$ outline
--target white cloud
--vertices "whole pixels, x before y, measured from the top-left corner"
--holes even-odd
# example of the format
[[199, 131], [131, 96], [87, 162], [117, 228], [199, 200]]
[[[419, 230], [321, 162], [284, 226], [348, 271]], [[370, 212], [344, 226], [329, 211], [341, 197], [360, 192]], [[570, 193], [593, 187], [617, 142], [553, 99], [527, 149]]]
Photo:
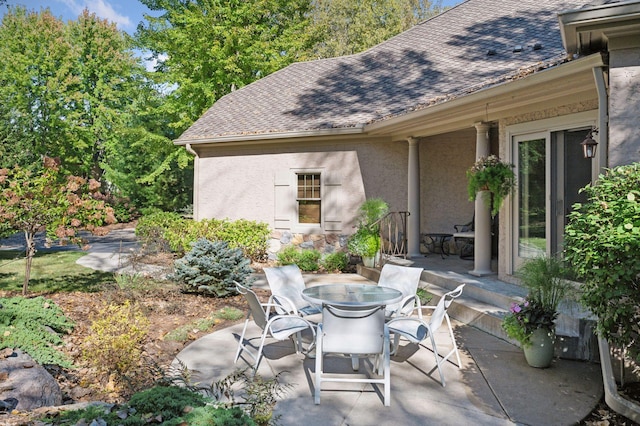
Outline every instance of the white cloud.
[[99, 17], [115, 23], [121, 30], [130, 29], [134, 26], [130, 18], [117, 12], [109, 1], [103, 0], [61, 0], [68, 8], [72, 10], [74, 14], [79, 15], [85, 8], [94, 13]]

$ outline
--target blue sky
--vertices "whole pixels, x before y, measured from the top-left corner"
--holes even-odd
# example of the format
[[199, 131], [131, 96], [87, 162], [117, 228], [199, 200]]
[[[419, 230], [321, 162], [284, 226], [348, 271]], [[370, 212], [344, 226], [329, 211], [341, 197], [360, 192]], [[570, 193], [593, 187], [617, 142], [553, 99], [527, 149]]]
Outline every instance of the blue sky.
[[[18, 5], [24, 6], [28, 9], [38, 11], [42, 8], [49, 8], [55, 17], [60, 17], [64, 20], [75, 20], [84, 8], [102, 18], [116, 23], [118, 28], [132, 34], [134, 33], [139, 22], [143, 20], [143, 13], [150, 13], [149, 9], [137, 0], [8, 0], [8, 4], [13, 6]], [[443, 0], [442, 4], [446, 6], [450, 6], [461, 2], [461, 0]], [[5, 5], [0, 8], [0, 14], [4, 15], [7, 9]]]

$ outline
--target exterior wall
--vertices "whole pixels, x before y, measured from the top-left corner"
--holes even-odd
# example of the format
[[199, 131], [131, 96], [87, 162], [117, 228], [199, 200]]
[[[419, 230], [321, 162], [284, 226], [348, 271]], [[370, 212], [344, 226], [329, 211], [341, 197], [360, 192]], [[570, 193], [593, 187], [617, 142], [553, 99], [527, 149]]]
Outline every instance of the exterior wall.
[[[392, 143], [387, 140], [365, 140], [355, 141], [346, 139], [339, 141], [318, 141], [284, 145], [263, 145], [252, 147], [218, 147], [201, 149], [199, 153], [198, 166], [196, 219], [213, 218], [245, 219], [265, 222], [274, 230], [270, 244], [272, 254], [288, 243], [329, 252], [344, 248], [347, 235], [353, 233], [358, 207], [366, 198], [381, 197], [389, 203], [392, 210], [407, 210], [407, 167], [408, 143]], [[293, 177], [296, 170], [318, 170], [340, 182], [336, 208], [341, 223], [339, 228], [326, 233], [324, 229], [311, 229], [307, 232], [292, 226], [288, 229], [276, 224], [275, 217], [276, 205], [275, 182], [278, 175], [289, 170]], [[291, 205], [295, 206], [295, 193], [291, 187]], [[291, 211], [291, 217], [295, 218], [295, 211]]]
[[455, 224], [466, 224], [472, 219], [474, 212], [474, 203], [468, 200], [466, 170], [475, 162], [475, 147], [476, 131], [474, 127], [464, 130], [426, 138], [420, 140], [420, 165], [421, 213], [420, 230], [424, 233], [453, 233]]
[[[615, 50], [613, 42], [610, 54], [610, 68], [609, 77], [610, 85], [609, 108], [609, 166], [614, 167], [640, 161], [640, 106], [640, 46]], [[637, 46], [640, 42], [635, 38], [634, 42]]]

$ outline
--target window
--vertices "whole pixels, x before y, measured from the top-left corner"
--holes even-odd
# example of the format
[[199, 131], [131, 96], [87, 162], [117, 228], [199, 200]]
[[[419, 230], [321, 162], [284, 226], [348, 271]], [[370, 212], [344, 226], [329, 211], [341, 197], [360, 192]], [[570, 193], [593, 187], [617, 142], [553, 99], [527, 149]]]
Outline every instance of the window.
[[297, 196], [296, 196], [298, 215], [298, 223], [303, 224], [321, 224], [321, 176], [318, 172], [313, 174], [301, 173], [297, 175]]

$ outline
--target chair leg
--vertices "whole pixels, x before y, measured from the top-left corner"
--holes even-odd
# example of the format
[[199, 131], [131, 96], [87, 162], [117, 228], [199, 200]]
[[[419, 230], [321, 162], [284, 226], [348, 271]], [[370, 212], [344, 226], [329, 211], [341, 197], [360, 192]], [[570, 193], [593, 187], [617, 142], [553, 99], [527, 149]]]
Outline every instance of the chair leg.
[[239, 342], [234, 361], [234, 363], [237, 363], [237, 359], [238, 360], [241, 353], [244, 348], [244, 338], [249, 321], [249, 319], [247, 316], [242, 333], [240, 337]]
[[449, 357], [452, 353], [455, 353], [457, 360], [457, 364], [458, 368], [461, 368], [461, 361], [457, 345], [455, 338], [450, 321], [449, 317], [445, 312], [445, 316], [449, 330], [449, 334], [453, 345], [453, 349], [452, 350], [447, 356], [445, 359]]
[[383, 355], [384, 381], [384, 406], [390, 406], [390, 391], [391, 393], [390, 384], [390, 348], [389, 335], [386, 331], [383, 351]]
[[315, 382], [314, 397], [314, 403], [319, 406], [320, 403], [320, 397], [322, 377], [323, 362], [322, 345], [322, 334], [320, 330], [317, 334], [316, 345], [315, 371], [316, 378]]
[[439, 356], [437, 347], [433, 333], [429, 333], [431, 339], [432, 347], [436, 363], [437, 368], [441, 379], [441, 383], [444, 388], [445, 386], [445, 380], [443, 372], [441, 368], [441, 363], [444, 361], [440, 360], [439, 361]]
[[257, 353], [255, 357], [254, 371], [255, 369], [257, 372], [262, 355], [264, 345], [267, 335], [268, 331], [265, 327], [265, 329], [262, 334], [261, 339], [260, 345]]

